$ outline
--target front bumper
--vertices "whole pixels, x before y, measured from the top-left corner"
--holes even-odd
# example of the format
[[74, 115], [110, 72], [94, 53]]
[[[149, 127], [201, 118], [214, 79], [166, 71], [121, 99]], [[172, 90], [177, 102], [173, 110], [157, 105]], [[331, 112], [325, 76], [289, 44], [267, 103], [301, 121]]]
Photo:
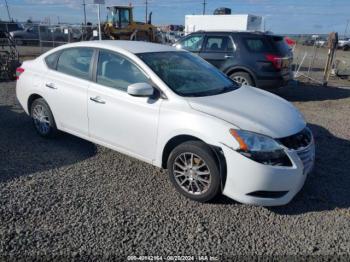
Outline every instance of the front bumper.
[[[239, 202], [246, 204], [269, 206], [275, 206], [287, 204], [300, 190], [304, 184], [306, 178], [313, 168], [315, 156], [315, 146], [313, 140], [308, 147], [301, 150], [287, 150], [286, 152], [292, 162], [292, 166], [288, 167], [271, 166], [258, 163], [243, 156], [239, 153], [227, 147], [222, 148], [226, 159], [227, 171], [226, 181], [224, 187], [223, 194]], [[262, 197], [252, 196], [251, 192], [273, 192]], [[281, 196], [272, 193], [284, 191], [287, 192]]]

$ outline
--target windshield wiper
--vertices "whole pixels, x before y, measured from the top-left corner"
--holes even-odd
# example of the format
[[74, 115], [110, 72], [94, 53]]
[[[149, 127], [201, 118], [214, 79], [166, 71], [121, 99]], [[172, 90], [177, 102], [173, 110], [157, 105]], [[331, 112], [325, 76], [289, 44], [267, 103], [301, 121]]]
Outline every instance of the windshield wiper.
[[220, 94], [236, 90], [238, 87], [239, 86], [232, 85], [228, 85], [230, 86], [226, 86], [221, 89], [217, 94]]
[[186, 93], [182, 93], [183, 96], [190, 97], [199, 97], [206, 96], [217, 95], [228, 92], [233, 91], [239, 88], [239, 86], [232, 84], [233, 85], [229, 85], [222, 88], [221, 89], [209, 90], [201, 92]]

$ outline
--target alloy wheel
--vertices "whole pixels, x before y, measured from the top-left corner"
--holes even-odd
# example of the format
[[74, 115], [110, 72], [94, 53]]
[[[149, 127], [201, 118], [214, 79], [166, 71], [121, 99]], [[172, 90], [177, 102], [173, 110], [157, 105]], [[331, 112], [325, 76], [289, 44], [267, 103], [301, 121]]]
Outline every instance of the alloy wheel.
[[248, 81], [247, 80], [247, 79], [241, 76], [237, 75], [238, 76], [234, 76], [232, 79], [240, 85], [240, 86], [249, 85]]
[[208, 166], [202, 158], [195, 154], [188, 152], [186, 152], [179, 155], [175, 160], [173, 166], [173, 174], [177, 183], [182, 189], [188, 193], [195, 195], [200, 195], [205, 193], [209, 189], [211, 182], [211, 176], [210, 171]]
[[49, 114], [45, 107], [43, 105], [39, 104], [37, 104], [33, 109], [32, 115], [34, 122], [36, 128], [40, 134], [45, 135], [49, 133], [50, 129], [50, 123]]

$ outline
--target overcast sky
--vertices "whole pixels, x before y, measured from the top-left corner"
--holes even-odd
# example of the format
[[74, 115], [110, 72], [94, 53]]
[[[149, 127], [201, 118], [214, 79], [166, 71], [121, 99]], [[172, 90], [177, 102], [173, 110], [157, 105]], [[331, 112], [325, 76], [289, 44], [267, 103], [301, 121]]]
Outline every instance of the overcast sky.
[[[350, 0], [215, 0], [207, 0], [207, 14], [212, 13], [215, 8], [220, 7], [227, 7], [231, 8], [233, 13], [247, 13], [264, 16], [266, 21], [266, 28], [276, 33], [327, 33], [331, 31], [337, 31], [341, 34], [344, 33], [347, 21], [350, 17]], [[49, 16], [52, 23], [56, 23], [59, 16], [60, 22], [77, 23], [81, 23], [83, 20], [82, 0], [7, 0], [12, 17], [16, 20], [23, 21], [29, 18], [36, 21], [40, 21]], [[202, 14], [202, 4], [203, 0], [149, 0], [149, 10], [153, 12], [153, 24], [184, 24], [184, 18], [186, 14]], [[132, 3], [135, 7], [135, 19], [139, 21], [145, 21], [145, 0], [106, 0], [106, 5], [119, 4], [127, 4]], [[97, 20], [95, 6], [89, 5], [87, 14], [88, 20], [94, 22]], [[7, 19], [7, 14], [4, 3], [4, 0], [0, 0], [0, 17], [3, 21]], [[106, 19], [105, 6], [103, 9], [102, 18]], [[94, 0], [86, 0], [88, 4]]]

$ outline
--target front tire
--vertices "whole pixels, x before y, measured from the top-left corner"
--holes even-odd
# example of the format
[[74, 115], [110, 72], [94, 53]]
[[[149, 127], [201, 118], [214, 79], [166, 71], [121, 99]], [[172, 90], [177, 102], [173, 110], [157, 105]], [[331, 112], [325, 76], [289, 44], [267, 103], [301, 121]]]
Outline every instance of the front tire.
[[210, 147], [204, 143], [199, 141], [188, 141], [177, 146], [171, 153], [167, 163], [167, 167], [170, 180], [178, 191], [185, 196], [193, 200], [201, 202], [206, 202], [212, 200], [220, 192], [221, 178], [219, 168], [214, 154]]
[[34, 101], [33, 102], [31, 106], [31, 115], [33, 122], [35, 128], [38, 134], [43, 137], [52, 137], [56, 136], [58, 132], [54, 118], [50, 109], [48, 105], [44, 99], [43, 98], [39, 98]]
[[237, 71], [239, 72], [232, 73], [229, 77], [236, 82], [241, 86], [245, 86], [246, 85], [251, 86], [255, 86], [251, 76], [247, 73], [242, 71]]

